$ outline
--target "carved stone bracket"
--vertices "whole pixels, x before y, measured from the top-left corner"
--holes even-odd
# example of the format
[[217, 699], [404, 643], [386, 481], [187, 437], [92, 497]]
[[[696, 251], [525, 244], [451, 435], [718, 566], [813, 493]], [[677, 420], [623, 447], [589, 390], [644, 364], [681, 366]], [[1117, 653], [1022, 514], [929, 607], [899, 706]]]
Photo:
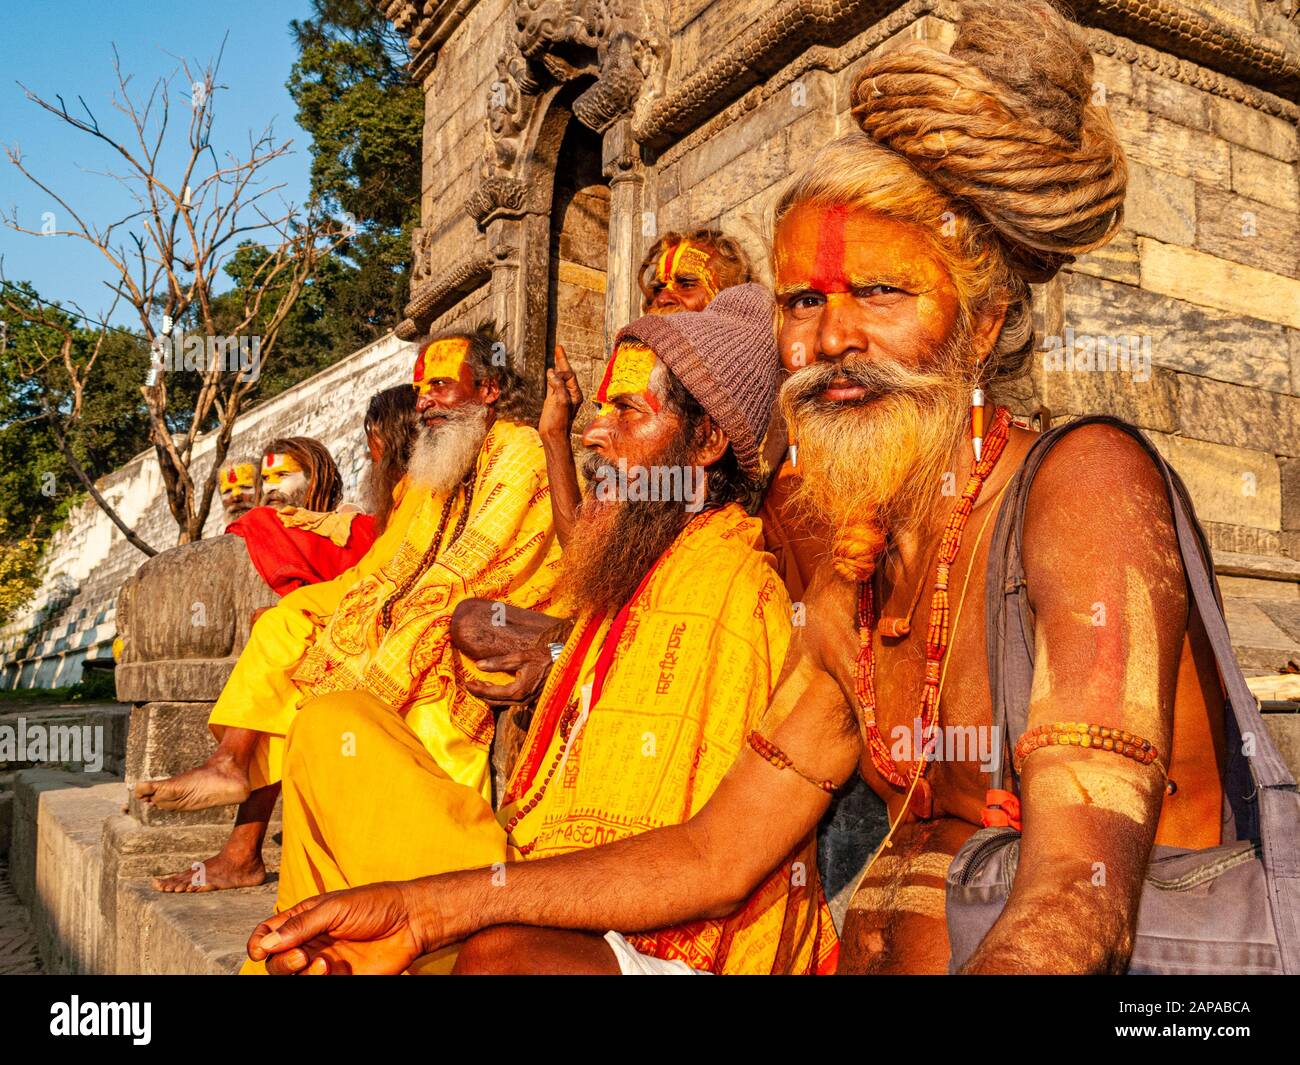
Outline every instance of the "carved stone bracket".
[[482, 228], [497, 217], [520, 217], [526, 209], [527, 186], [522, 182], [512, 178], [497, 175], [483, 178], [474, 192], [464, 203], [465, 210]]
[[515, 0], [517, 35], [497, 61], [497, 81], [492, 85], [488, 113], [489, 148], [484, 163], [484, 188], [471, 197], [466, 206], [482, 225], [488, 216], [475, 214], [487, 204], [489, 213], [496, 205], [493, 194], [486, 183], [503, 175], [528, 182], [522, 169], [526, 156], [525, 143], [538, 101], [547, 87], [587, 78], [595, 79], [573, 102], [572, 112], [581, 123], [600, 133], [633, 108], [644, 85], [661, 77], [667, 52], [667, 31], [652, 0]]
[[487, 281], [491, 275], [492, 261], [485, 251], [478, 250], [434, 279], [413, 288], [412, 299], [404, 309], [404, 319], [394, 330], [399, 339], [412, 340], [424, 333], [432, 320], [447, 310], [459, 299]]

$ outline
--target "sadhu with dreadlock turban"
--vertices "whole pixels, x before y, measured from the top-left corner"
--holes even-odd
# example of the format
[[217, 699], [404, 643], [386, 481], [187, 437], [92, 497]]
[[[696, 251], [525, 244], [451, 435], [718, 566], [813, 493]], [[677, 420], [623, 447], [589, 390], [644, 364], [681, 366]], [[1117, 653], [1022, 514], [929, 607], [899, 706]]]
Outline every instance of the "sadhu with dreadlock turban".
[[1036, 471], [1019, 540], [1035, 661], [1025, 737], [993, 729], [984, 612], [991, 531], [1005, 490], [1037, 436], [978, 393], [1021, 372], [1033, 345], [1029, 291], [1120, 226], [1125, 162], [1103, 111], [1092, 103], [1092, 65], [1078, 30], [1045, 1], [967, 5], [950, 53], [919, 44], [869, 61], [857, 79], [853, 114], [861, 130], [826, 146], [789, 185], [777, 206], [773, 240], [779, 353], [789, 373], [781, 398], [798, 446], [799, 502], [831, 526], [835, 560], [816, 576], [768, 712], [720, 786], [689, 822], [574, 854], [510, 867], [508, 892], [481, 888], [482, 874], [445, 876], [330, 895], [297, 916], [267, 921], [250, 945], [275, 970], [403, 967], [406, 957], [486, 929], [485, 954], [520, 922], [566, 929], [653, 928], [730, 913], [825, 815], [833, 793], [857, 772], [888, 805], [891, 840], [857, 885], [841, 934], [839, 971], [945, 972], [950, 962], [944, 877], [956, 852], [983, 824], [1023, 827], [1015, 883], [1003, 911], [960, 964], [975, 972], [1122, 972], [1133, 949], [1137, 899], [1153, 841], [1192, 848], [1219, 842], [1223, 739], [1218, 684], [1200, 628], [1188, 629], [1188, 595], [1161, 472], [1139, 441], [1113, 423], [1089, 423], [1060, 437]]

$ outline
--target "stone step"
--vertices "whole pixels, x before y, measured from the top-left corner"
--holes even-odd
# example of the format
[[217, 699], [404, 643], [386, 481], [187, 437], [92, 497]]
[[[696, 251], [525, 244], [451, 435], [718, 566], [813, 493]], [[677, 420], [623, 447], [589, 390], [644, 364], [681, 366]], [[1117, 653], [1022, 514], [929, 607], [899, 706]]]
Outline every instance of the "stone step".
[[94, 973], [112, 971], [113, 942], [100, 912], [100, 845], [104, 820], [119, 811], [124, 799], [124, 783], [105, 774], [86, 774], [47, 769], [22, 770], [16, 777], [13, 842], [10, 855], [10, 870], [14, 890], [29, 909], [45, 971], [56, 973]]
[[[15, 837], [11, 858], [13, 888], [30, 911], [44, 970], [51, 973], [224, 974], [237, 972], [244, 959], [246, 939], [258, 922], [274, 912], [277, 877], [256, 888], [168, 895], [154, 890], [149, 877], [186, 868], [190, 861], [211, 856], [225, 839], [226, 826], [147, 828], [121, 814], [126, 800], [126, 783], [103, 776], [37, 769], [20, 771], [15, 780]], [[264, 855], [270, 869], [279, 868], [278, 824]]]
[[276, 880], [254, 888], [192, 894], [159, 894], [145, 878], [118, 881], [117, 916], [117, 974], [196, 975], [236, 975], [246, 958], [246, 940], [258, 923], [275, 912]]
[[[0, 771], [30, 768], [34, 766], [78, 770], [90, 767], [95, 771], [120, 775], [125, 767], [126, 744], [131, 708], [128, 704], [113, 702], [56, 702], [34, 699], [29, 701], [7, 700], [0, 711], [0, 727], [8, 730], [0, 750]], [[93, 747], [82, 749], [86, 726], [95, 729], [91, 734]], [[51, 742], [58, 743], [60, 750], [51, 752], [48, 748]], [[39, 727], [41, 731], [39, 747], [33, 730]], [[11, 737], [14, 749], [11, 754], [8, 749]], [[74, 737], [68, 729], [80, 730]]]

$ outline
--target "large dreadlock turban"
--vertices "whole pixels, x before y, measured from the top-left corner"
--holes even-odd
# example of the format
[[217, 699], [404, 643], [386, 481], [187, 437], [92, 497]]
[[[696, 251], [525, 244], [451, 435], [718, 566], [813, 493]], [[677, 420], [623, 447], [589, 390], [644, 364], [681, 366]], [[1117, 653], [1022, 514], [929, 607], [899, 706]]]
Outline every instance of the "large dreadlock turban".
[[1045, 282], [1076, 255], [1104, 244], [1120, 227], [1126, 178], [1124, 159], [1104, 108], [1093, 102], [1092, 60], [1076, 31], [1046, 0], [1005, 0], [996, 7], [984, 2], [966, 4], [956, 40], [948, 55], [924, 45], [911, 45], [870, 62], [855, 82], [853, 114], [868, 137], [901, 155], [949, 195], [964, 203], [996, 232], [1012, 268], [1028, 282]]

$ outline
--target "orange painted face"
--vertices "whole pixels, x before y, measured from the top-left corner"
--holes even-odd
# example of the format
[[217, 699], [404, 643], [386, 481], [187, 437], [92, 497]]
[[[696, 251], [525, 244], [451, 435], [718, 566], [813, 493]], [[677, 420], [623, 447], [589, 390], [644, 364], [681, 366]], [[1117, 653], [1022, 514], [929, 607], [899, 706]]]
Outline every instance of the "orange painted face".
[[[950, 272], [921, 227], [873, 212], [842, 206], [801, 205], [785, 214], [774, 237], [779, 349], [784, 367], [792, 372], [819, 360], [889, 357], [914, 368], [925, 365], [953, 332], [959, 319], [959, 298]], [[826, 398], [849, 399], [853, 396], [830, 396]]]
[[281, 484], [287, 477], [303, 473], [303, 468], [293, 457], [286, 453], [269, 453], [263, 457], [261, 473], [264, 484], [273, 486]]
[[710, 264], [713, 254], [710, 248], [686, 240], [666, 245], [658, 258], [650, 286], [651, 298], [646, 312], [654, 314], [703, 310], [719, 291], [719, 279]]
[[625, 397], [633, 397], [641, 400], [656, 414], [660, 408], [660, 402], [651, 389], [651, 382], [656, 356], [648, 346], [636, 341], [625, 340], [618, 345], [608, 364], [594, 400], [599, 417], [616, 414], [616, 400]]
[[469, 341], [459, 336], [434, 341], [424, 346], [418, 353], [413, 372], [413, 386], [418, 396], [426, 396], [442, 385], [460, 381], [464, 372], [468, 370]]
[[486, 395], [485, 385], [475, 385], [473, 369], [469, 361], [470, 347], [468, 339], [461, 337], [452, 337], [433, 341], [421, 348], [417, 356], [413, 371], [413, 384], [416, 394], [416, 410], [426, 425], [433, 425], [451, 410], [475, 401], [486, 403], [494, 402], [496, 394]]
[[252, 463], [238, 463], [224, 466], [220, 472], [219, 491], [223, 497], [230, 498], [252, 492], [255, 487], [257, 471]]
[[609, 463], [625, 460], [632, 465], [652, 465], [681, 431], [680, 418], [651, 387], [657, 357], [649, 347], [637, 341], [625, 340], [617, 345], [594, 398], [597, 415], [588, 425], [582, 437], [583, 445]]

